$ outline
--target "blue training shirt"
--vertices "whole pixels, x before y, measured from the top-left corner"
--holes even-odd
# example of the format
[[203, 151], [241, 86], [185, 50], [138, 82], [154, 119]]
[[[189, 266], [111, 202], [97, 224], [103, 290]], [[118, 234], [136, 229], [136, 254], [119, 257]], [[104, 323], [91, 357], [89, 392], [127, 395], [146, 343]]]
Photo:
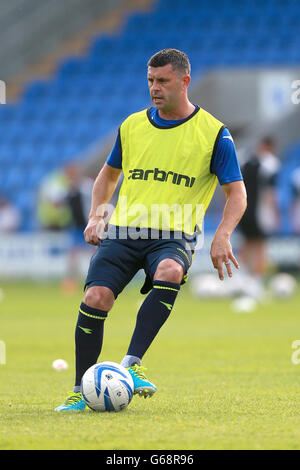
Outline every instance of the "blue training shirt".
[[[211, 172], [216, 175], [221, 186], [222, 185], [232, 182], [242, 180], [242, 176], [238, 160], [234, 143], [231, 135], [228, 129], [225, 127], [219, 137], [215, 154], [211, 164]], [[115, 168], [122, 169], [122, 154], [120, 136], [120, 130], [119, 132], [113, 148], [106, 161], [106, 163]], [[155, 123], [161, 126], [167, 126], [177, 124], [181, 122], [181, 120], [165, 120], [160, 117], [158, 111], [155, 107], [149, 108], [151, 117]]]

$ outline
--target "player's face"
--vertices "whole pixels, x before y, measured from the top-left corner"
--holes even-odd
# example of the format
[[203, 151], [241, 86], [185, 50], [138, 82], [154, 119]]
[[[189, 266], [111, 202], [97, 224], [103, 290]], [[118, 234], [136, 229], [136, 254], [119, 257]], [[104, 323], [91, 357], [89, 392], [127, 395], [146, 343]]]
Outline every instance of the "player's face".
[[162, 67], [148, 67], [148, 85], [151, 99], [154, 106], [159, 110], [170, 111], [176, 109], [179, 105], [183, 95], [186, 90], [186, 75], [183, 75], [173, 70], [172, 64], [168, 64]]

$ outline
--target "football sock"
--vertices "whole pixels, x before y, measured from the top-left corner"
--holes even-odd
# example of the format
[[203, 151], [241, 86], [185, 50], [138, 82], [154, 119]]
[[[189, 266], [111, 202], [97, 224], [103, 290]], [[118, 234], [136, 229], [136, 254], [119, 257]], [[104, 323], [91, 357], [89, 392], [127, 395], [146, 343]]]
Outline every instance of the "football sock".
[[138, 357], [130, 355], [126, 355], [123, 359], [121, 363], [122, 366], [126, 368], [133, 366], [135, 364], [141, 365], [141, 359]]
[[180, 284], [172, 283], [164, 281], [153, 281], [153, 288], [147, 296], [140, 308], [137, 317], [135, 329], [131, 341], [127, 354], [127, 356], [133, 356], [142, 359], [145, 353], [170, 314], [180, 288]]
[[77, 392], [80, 385], [82, 376], [89, 367], [96, 363], [102, 348], [104, 328], [104, 322], [107, 316], [107, 312], [90, 307], [84, 303], [81, 303], [75, 331], [75, 336], [76, 374], [74, 392]]

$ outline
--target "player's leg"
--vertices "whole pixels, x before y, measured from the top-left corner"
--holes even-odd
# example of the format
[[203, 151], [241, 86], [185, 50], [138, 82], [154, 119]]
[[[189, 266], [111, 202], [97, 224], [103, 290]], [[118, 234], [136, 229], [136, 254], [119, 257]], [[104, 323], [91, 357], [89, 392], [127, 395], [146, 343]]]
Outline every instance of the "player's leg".
[[116, 299], [119, 294], [132, 278], [139, 268], [137, 261], [132, 254], [132, 250], [128, 249], [124, 243], [121, 243], [117, 240], [103, 240], [91, 260], [87, 278], [85, 283], [86, 291], [82, 302], [80, 306], [78, 318], [75, 331], [75, 346], [76, 366], [75, 383], [73, 391], [62, 405], [56, 408], [56, 411], [67, 411], [75, 409], [83, 409], [85, 405], [80, 392], [80, 386], [82, 377], [86, 370], [92, 365], [96, 363], [102, 348], [104, 329], [104, 322]]
[[183, 269], [177, 262], [171, 259], [164, 259], [159, 263], [154, 277], [153, 288], [144, 301], [138, 313], [135, 327], [127, 354], [121, 364], [127, 367], [133, 378], [135, 386], [135, 393], [145, 397], [153, 395], [157, 389], [155, 385], [149, 381], [145, 375], [141, 366], [141, 360], [161, 328], [169, 316], [180, 288], [180, 284], [183, 276]]
[[75, 346], [76, 368], [76, 373], [74, 391], [79, 393], [82, 376], [89, 367], [96, 363], [100, 354], [102, 349], [104, 330], [104, 323], [114, 303], [114, 293], [108, 287], [95, 285], [87, 289], [82, 302], [80, 306], [78, 318], [75, 331]]
[[[254, 227], [252, 230], [251, 236], [248, 235], [245, 239], [240, 251], [241, 266], [245, 269], [246, 275], [243, 288], [247, 295], [251, 296], [260, 301], [264, 296], [264, 279], [266, 272], [265, 240], [264, 234], [263, 234]], [[249, 280], [249, 275], [250, 277], [250, 283]]]
[[135, 356], [141, 359], [157, 334], [161, 327], [165, 322], [170, 314], [180, 288], [180, 284], [183, 277], [183, 267], [175, 261], [167, 258], [161, 261], [158, 265], [153, 278], [153, 288], [147, 296], [138, 312], [136, 325], [128, 351], [128, 356]]
[[152, 395], [156, 390], [156, 386], [147, 380], [140, 368], [141, 360], [170, 314], [174, 305], [177, 295], [180, 289], [180, 284], [184, 282], [184, 276], [187, 272], [192, 262], [192, 250], [185, 250], [185, 244], [179, 242], [162, 240], [153, 244], [153, 252], [148, 254], [145, 269], [147, 274], [147, 278], [141, 292], [146, 293], [145, 286], [147, 286], [150, 291], [139, 310], [137, 317], [136, 324], [127, 353], [122, 362], [122, 365], [129, 368], [137, 383], [135, 385], [135, 393], [139, 393], [144, 396]]
[[82, 377], [87, 369], [96, 363], [100, 354], [102, 349], [104, 330], [104, 323], [106, 318], [114, 303], [114, 294], [110, 288], [103, 286], [91, 286], [86, 292], [79, 309], [78, 319], [75, 330], [75, 383], [72, 394], [70, 393], [64, 403], [55, 409], [57, 411], [66, 411], [81, 410], [85, 408], [85, 403], [82, 397], [80, 387]]
[[249, 261], [250, 272], [255, 276], [263, 277], [265, 275], [266, 269], [265, 243], [265, 241], [262, 237], [261, 239], [257, 238], [258, 239], [254, 239], [249, 243], [252, 256]]

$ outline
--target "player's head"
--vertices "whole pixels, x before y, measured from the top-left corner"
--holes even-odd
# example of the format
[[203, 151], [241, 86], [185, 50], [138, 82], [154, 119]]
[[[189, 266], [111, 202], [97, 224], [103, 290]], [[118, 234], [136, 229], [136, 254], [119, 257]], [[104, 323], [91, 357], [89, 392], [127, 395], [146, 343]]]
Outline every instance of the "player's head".
[[181, 101], [187, 97], [187, 89], [191, 80], [190, 74], [191, 72], [191, 66], [187, 55], [183, 52], [176, 49], [163, 49], [152, 56], [148, 62], [148, 83], [151, 99], [155, 107], [166, 111], [170, 111], [176, 109], [180, 105]]
[[272, 136], [264, 136], [260, 141], [258, 147], [258, 151], [260, 155], [268, 154], [270, 153], [274, 154], [276, 151], [276, 141], [274, 137]]

